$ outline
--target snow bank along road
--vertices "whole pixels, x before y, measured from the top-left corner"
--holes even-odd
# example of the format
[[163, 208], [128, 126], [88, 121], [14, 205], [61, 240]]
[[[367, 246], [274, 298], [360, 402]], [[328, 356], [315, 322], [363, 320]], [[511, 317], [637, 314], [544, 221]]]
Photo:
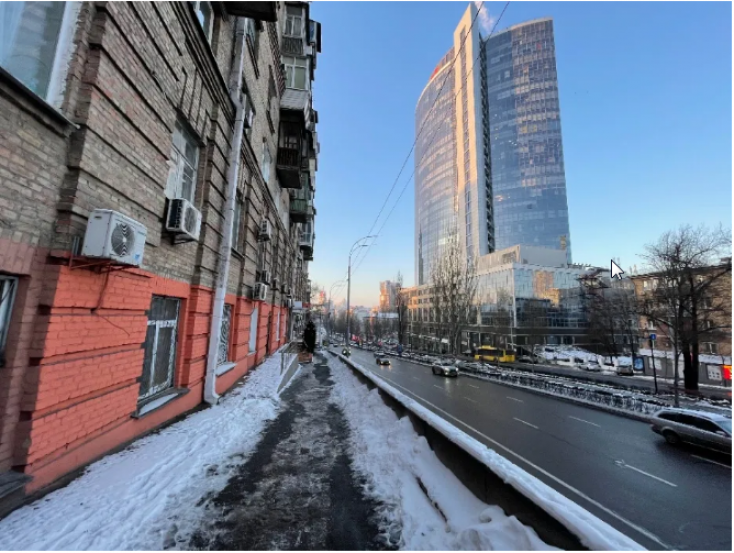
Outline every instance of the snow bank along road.
[[354, 349], [352, 359], [494, 450], [498, 442], [516, 454], [499, 451], [513, 462], [649, 549], [731, 550], [732, 541], [731, 524], [732, 510], [730, 458], [711, 455], [696, 450], [671, 447], [651, 431], [648, 424], [517, 389], [468, 377], [450, 379], [432, 375], [430, 368], [392, 357], [390, 367], [375, 365], [373, 353]]

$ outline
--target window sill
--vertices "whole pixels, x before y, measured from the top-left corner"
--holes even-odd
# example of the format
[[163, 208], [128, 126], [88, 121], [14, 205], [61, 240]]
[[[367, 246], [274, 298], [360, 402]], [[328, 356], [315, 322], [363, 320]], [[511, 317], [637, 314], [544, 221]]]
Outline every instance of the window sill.
[[216, 376], [220, 376], [230, 371], [231, 370], [235, 367], [237, 363], [235, 362], [229, 362], [222, 365], [218, 366], [215, 372]]
[[231, 255], [241, 260], [245, 260], [245, 255], [239, 250], [235, 248], [231, 248]]
[[147, 399], [143, 402], [139, 404], [137, 409], [131, 416], [131, 418], [138, 419], [142, 418], [159, 409], [166, 405], [170, 402], [186, 394], [190, 391], [188, 388], [170, 388], [156, 396]]

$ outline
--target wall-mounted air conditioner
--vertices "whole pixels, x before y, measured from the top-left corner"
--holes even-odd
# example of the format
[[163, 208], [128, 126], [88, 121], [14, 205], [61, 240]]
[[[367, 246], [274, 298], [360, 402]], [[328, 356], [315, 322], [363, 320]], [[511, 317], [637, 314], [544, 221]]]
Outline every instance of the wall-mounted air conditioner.
[[271, 240], [272, 236], [272, 227], [270, 221], [266, 219], [261, 222], [259, 232], [259, 241], [267, 241]]
[[201, 212], [197, 209], [186, 199], [179, 198], [169, 201], [168, 214], [166, 220], [166, 230], [175, 234], [184, 235], [192, 240], [198, 240], [200, 235], [200, 230], [202, 218]]
[[264, 284], [270, 285], [271, 284], [272, 276], [270, 271], [268, 270], [264, 270], [260, 272], [260, 282]]
[[90, 215], [87, 226], [81, 256], [109, 259], [118, 263], [126, 265], [140, 266], [142, 262], [147, 231], [146, 227], [141, 223], [112, 210], [102, 209], [95, 209]]
[[265, 284], [260, 282], [256, 283], [253, 292], [253, 300], [258, 301], [265, 301], [267, 298], [269, 287]]

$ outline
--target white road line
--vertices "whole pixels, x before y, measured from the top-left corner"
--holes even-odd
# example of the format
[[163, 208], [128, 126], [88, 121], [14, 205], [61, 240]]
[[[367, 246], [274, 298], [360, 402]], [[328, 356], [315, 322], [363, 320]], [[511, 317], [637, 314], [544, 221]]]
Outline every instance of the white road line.
[[727, 465], [726, 464], [717, 462], [710, 459], [693, 454], [691, 454], [692, 457], [717, 465], [721, 466], [727, 469], [731, 470], [731, 466]]
[[440, 386], [434, 384], [433, 386], [439, 389], [443, 390], [444, 388]]
[[595, 500], [576, 488], [567, 483], [541, 467], [532, 462], [468, 424], [464, 422], [427, 400], [421, 397], [404, 387], [387, 378], [382, 378], [402, 390], [406, 393], [444, 415], [458, 424], [468, 429], [519, 460], [525, 464], [578, 496], [640, 534], [657, 543], [665, 549], [671, 550], [673, 548], [667, 544], [650, 531], [629, 520]]
[[617, 461], [614, 463], [623, 468], [628, 468], [649, 477], [668, 485], [672, 487], [677, 487], [677, 485], [673, 483], [642, 470], [638, 468], [627, 464], [623, 461]]
[[465, 399], [471, 402], [476, 403], [477, 403], [476, 401], [472, 399], [465, 396], [461, 396]]
[[513, 417], [513, 420], [515, 420], [535, 429], [539, 429], [539, 427], [530, 423], [515, 417]]
[[411, 377], [416, 380], [420, 380], [418, 377], [414, 376]]
[[524, 403], [524, 401], [520, 399], [509, 396], [506, 396], [507, 398], [515, 401], [518, 402]]
[[582, 422], [601, 428], [601, 425], [595, 423], [579, 418], [573, 416], [569, 416], [567, 417], [581, 422]]
[[480, 387], [470, 384], [467, 385], [476, 389], [480, 389], [478, 388]]

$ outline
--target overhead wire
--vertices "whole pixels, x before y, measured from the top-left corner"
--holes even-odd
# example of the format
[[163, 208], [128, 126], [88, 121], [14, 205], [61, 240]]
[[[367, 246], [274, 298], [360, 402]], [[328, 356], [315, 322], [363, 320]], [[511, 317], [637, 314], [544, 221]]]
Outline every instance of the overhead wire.
[[[446, 71], [443, 81], [428, 111], [402, 166], [375, 219], [366, 236], [371, 235], [401, 176], [418, 142], [428, 121], [430, 113], [433, 111], [439, 99], [447, 81], [451, 71]], [[465, 42], [470, 35], [473, 28], [486, 2], [483, 0], [480, 4], [467, 32], [463, 38], [458, 50], [450, 64], [451, 70], [455, 65], [456, 61], [463, 50]], [[376, 235], [379, 236], [403, 195], [408, 184], [415, 174], [415, 167], [411, 174]], [[374, 243], [368, 245], [363, 256], [359, 257], [362, 252], [359, 252], [355, 258], [355, 268], [351, 275], [353, 275], [367, 256]], [[497, 26], [509, 3], [508, 1], [494, 25], [487, 38], [492, 35]], [[472, 62], [472, 67], [467, 75], [467, 79], [472, 72], [477, 60], [479, 56]], [[438, 127], [428, 145], [432, 144], [438, 132]], [[344, 288], [344, 283], [336, 287], [337, 292]], [[452, 100], [455, 100], [459, 93], [457, 93]], [[467, 86], [465, 82], [462, 86]], [[348, 278], [348, 273], [344, 278]], [[459, 92], [463, 89], [459, 88]]]
[[[398, 197], [377, 233], [376, 236], [380, 235], [390, 217], [394, 211], [408, 186], [413, 178], [416, 170], [414, 168], [404, 185]], [[474, 59], [470, 71], [467, 73], [466, 78], [452, 100], [455, 101], [458, 96], [467, 85], [470, 76], [473, 72], [475, 66], [481, 55], [481, 48], [478, 55]], [[360, 258], [358, 264], [355, 260], [355, 267], [352, 273], [353, 277], [369, 253], [373, 244], [370, 244], [365, 250], [364, 255]], [[491, 37], [505, 12], [510, 2], [508, 0], [490, 32], [485, 41]], [[441, 127], [437, 126], [430, 141], [426, 147], [426, 150], [419, 161], [421, 161], [437, 136], [438, 132]], [[435, 105], [435, 100], [431, 108]], [[480, 7], [477, 13], [481, 11]]]

